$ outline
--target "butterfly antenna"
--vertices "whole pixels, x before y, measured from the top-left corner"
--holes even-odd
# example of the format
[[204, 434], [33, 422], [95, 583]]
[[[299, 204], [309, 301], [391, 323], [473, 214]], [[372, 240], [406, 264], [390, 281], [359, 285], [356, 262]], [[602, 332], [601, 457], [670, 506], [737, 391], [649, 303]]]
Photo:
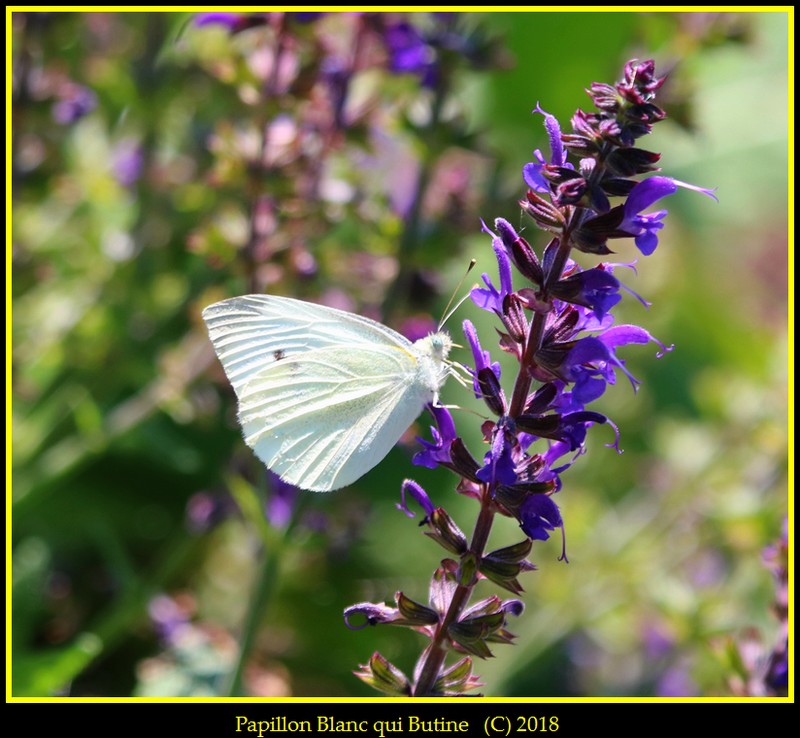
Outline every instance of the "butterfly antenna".
[[456, 295], [460, 290], [467, 276], [477, 263], [477, 259], [472, 258], [464, 274], [460, 280], [445, 308], [444, 312], [444, 316], [440, 321], [438, 327], [439, 331], [443, 327], [447, 320], [450, 318], [469, 296], [469, 293], [463, 296], [451, 310], [451, 306]]

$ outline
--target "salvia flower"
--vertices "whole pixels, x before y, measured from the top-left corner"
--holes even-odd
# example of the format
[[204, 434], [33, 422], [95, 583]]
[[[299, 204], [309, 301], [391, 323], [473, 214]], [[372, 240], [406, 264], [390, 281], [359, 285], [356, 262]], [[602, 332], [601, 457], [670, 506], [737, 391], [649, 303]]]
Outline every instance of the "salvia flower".
[[[443, 507], [435, 507], [422, 487], [410, 479], [403, 482], [401, 509], [408, 514], [408, 495], [425, 511], [426, 533], [453, 556], [442, 561], [431, 582], [428, 608], [397, 594], [397, 610], [367, 603], [357, 606], [370, 622], [405, 623], [430, 638], [410, 678], [376, 657], [357, 674], [376, 688], [419, 696], [440, 695], [452, 668], [445, 664], [451, 650], [484, 659], [492, 655], [490, 644], [512, 642], [505, 619], [522, 611], [521, 602], [491, 597], [469, 604], [475, 584], [484, 578], [516, 594], [522, 592], [519, 574], [536, 569], [527, 558], [535, 541], [546, 541], [557, 528], [562, 534], [561, 560], [567, 562], [565, 520], [555, 497], [566, 489], [562, 476], [584, 453], [592, 427], [609, 425], [615, 438], [608, 446], [619, 450], [620, 430], [607, 416], [588, 407], [622, 374], [635, 391], [640, 384], [626, 366], [624, 355], [630, 346], [656, 343], [658, 358], [673, 349], [637, 325], [617, 323], [613, 312], [627, 293], [649, 306], [612, 272], [621, 264], [597, 263], [585, 267], [573, 258], [577, 251], [592, 256], [609, 254], [608, 240], [630, 239], [644, 256], [654, 253], [667, 211], [645, 212], [658, 201], [684, 187], [716, 199], [713, 191], [660, 175], [637, 179], [654, 171], [660, 155], [633, 145], [666, 115], [653, 101], [664, 79], [656, 76], [653, 61], [627, 63], [622, 80], [615, 85], [593, 84], [588, 92], [598, 111], [577, 111], [572, 120], [572, 133], [564, 133], [557, 119], [537, 104], [534, 113], [542, 115], [551, 153], [534, 152], [534, 160], [523, 167], [522, 178], [528, 190], [518, 204], [548, 239], [539, 253], [508, 221], [498, 217], [492, 229], [480, 222], [489, 239], [499, 275], [482, 274], [483, 284], [469, 292], [474, 305], [497, 318], [498, 347], [518, 371], [500, 373], [500, 363], [481, 341], [473, 322], [464, 319], [463, 328], [473, 365], [465, 367], [472, 380], [472, 390], [490, 416], [479, 427], [487, 447], [480, 463], [461, 438], [451, 412], [435, 405], [428, 407], [436, 423], [413, 462], [424, 467], [443, 466], [460, 476], [456, 491], [475, 500], [480, 508], [470, 541]], [[485, 550], [495, 514], [515, 518], [525, 539], [491, 553]], [[406, 28], [397, 30], [409, 66], [427, 63], [420, 36]], [[466, 678], [458, 683], [461, 693], [477, 682]], [[456, 666], [471, 674], [464, 659]]]
[[679, 186], [700, 192], [717, 201], [717, 198], [712, 190], [691, 185], [667, 177], [655, 176], [641, 182], [632, 189], [624, 207], [624, 217], [618, 229], [635, 238], [635, 244], [645, 257], [651, 254], [656, 250], [658, 242], [657, 232], [663, 228], [663, 220], [668, 211], [663, 210], [648, 214], [641, 213], [661, 198], [676, 193]]

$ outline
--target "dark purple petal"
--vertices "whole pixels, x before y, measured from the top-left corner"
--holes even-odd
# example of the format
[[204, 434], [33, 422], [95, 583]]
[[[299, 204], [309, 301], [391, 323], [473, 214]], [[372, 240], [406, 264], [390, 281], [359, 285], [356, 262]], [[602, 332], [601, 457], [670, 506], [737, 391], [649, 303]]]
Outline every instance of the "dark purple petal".
[[562, 553], [559, 559], [569, 563], [567, 558], [564, 525], [558, 508], [549, 496], [538, 494], [532, 494], [523, 502], [519, 512], [520, 528], [533, 540], [548, 540], [549, 532], [557, 528], [561, 528], [562, 534]]
[[571, 447], [570, 450], [575, 450], [583, 446], [586, 436], [588, 428], [597, 423], [603, 424], [608, 419], [603, 415], [599, 413], [588, 411], [581, 411], [562, 416], [559, 428], [559, 432], [569, 443]]
[[550, 536], [549, 532], [564, 525], [557, 506], [548, 495], [532, 494], [524, 501], [519, 512], [520, 526], [529, 538], [536, 540], [547, 540]]
[[502, 610], [508, 614], [518, 617], [524, 612], [525, 606], [523, 602], [517, 599], [503, 601]]
[[599, 268], [595, 268], [584, 271], [576, 272], [568, 277], [560, 280], [552, 289], [554, 296], [571, 303], [591, 308], [597, 320], [602, 321], [612, 308], [621, 300], [620, 289], [620, 282], [607, 270]]

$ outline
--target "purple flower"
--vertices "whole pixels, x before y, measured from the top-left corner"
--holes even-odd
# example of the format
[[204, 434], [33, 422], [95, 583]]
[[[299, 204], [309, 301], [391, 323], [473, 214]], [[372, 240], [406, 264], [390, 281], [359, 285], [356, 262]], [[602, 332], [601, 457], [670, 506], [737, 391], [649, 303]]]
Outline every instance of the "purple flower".
[[[494, 312], [498, 315], [503, 316], [505, 298], [513, 291], [511, 269], [508, 255], [501, 239], [493, 235], [492, 245], [498, 264], [498, 269], [500, 277], [500, 290], [496, 289], [487, 273], [481, 274], [487, 289], [476, 287], [469, 293], [474, 304], [485, 310]], [[491, 234], [484, 223], [483, 230]]]
[[675, 665], [667, 670], [661, 677], [655, 689], [655, 693], [661, 697], [679, 697], [694, 696], [698, 694], [698, 688], [684, 665]]
[[269, 470], [269, 495], [265, 504], [266, 517], [273, 527], [280, 529], [285, 528], [291, 520], [295, 509], [299, 490], [294, 486], [284, 481], [276, 474]]
[[[383, 623], [389, 623], [399, 618], [400, 614], [397, 608], [393, 608], [379, 603], [362, 602], [351, 606], [345, 609], [343, 614], [346, 626], [352, 630], [360, 630], [368, 626]], [[353, 620], [354, 616], [360, 616], [364, 618], [364, 622], [360, 624], [354, 624]]]
[[475, 327], [468, 319], [463, 322], [463, 330], [472, 350], [476, 368], [472, 371], [474, 380], [473, 385], [476, 397], [479, 398], [483, 396], [478, 383], [478, 374], [481, 369], [490, 369], [499, 381], [501, 372], [499, 362], [491, 362], [491, 358], [488, 351], [482, 351]]
[[560, 280], [552, 288], [552, 294], [562, 300], [575, 304], [591, 308], [598, 321], [602, 321], [612, 308], [621, 300], [620, 289], [620, 282], [608, 271], [600, 267], [576, 272]]
[[187, 526], [191, 532], [200, 534], [210, 530], [227, 518], [235, 511], [236, 507], [232, 500], [226, 496], [201, 491], [196, 493], [188, 500], [186, 508], [186, 520]]
[[412, 480], [406, 478], [401, 487], [401, 503], [397, 503], [397, 508], [402, 511], [409, 517], [415, 517], [414, 513], [410, 511], [407, 505], [405, 496], [407, 491], [411, 495], [416, 502], [421, 506], [425, 513], [426, 517], [433, 513], [435, 507], [424, 489], [418, 484]]
[[584, 406], [604, 394], [606, 384], [615, 384], [615, 370], [619, 369], [628, 377], [635, 391], [639, 382], [624, 366], [624, 362], [616, 357], [615, 351], [617, 347], [632, 343], [645, 344], [652, 341], [658, 344], [662, 350], [658, 356], [672, 349], [656, 339], [644, 329], [633, 325], [621, 325], [610, 328], [597, 337], [590, 336], [578, 340], [563, 362], [561, 370], [567, 380], [574, 382], [573, 399]]
[[182, 632], [190, 627], [190, 615], [186, 607], [182, 607], [178, 601], [166, 595], [161, 594], [152, 598], [148, 604], [148, 613], [154, 628], [160, 639], [166, 644], [174, 644]]
[[713, 190], [694, 186], [668, 177], [654, 176], [638, 183], [631, 191], [624, 205], [624, 218], [618, 229], [635, 237], [635, 244], [644, 256], [654, 252], [658, 244], [657, 232], [663, 228], [663, 219], [669, 211], [663, 210], [648, 214], [640, 214], [646, 209], [663, 197], [674, 194], [679, 186], [699, 192], [719, 201]]
[[124, 187], [131, 187], [139, 178], [141, 174], [143, 163], [143, 155], [141, 147], [136, 139], [129, 138], [120, 141], [114, 149], [112, 163], [112, 169], [115, 179]]
[[516, 444], [516, 437], [514, 421], [505, 416], [499, 419], [494, 430], [491, 449], [484, 457], [484, 466], [476, 474], [478, 479], [494, 488], [498, 485], [512, 485], [518, 480], [512, 452]]
[[437, 81], [435, 52], [424, 40], [414, 27], [407, 23], [400, 23], [386, 27], [384, 37], [390, 55], [389, 67], [392, 72], [399, 73], [410, 73], [418, 75], [421, 79], [423, 86], [434, 87]]
[[400, 333], [413, 342], [426, 337], [437, 330], [437, 324], [429, 315], [423, 314], [419, 314], [408, 318], [403, 321], [399, 328]]
[[542, 494], [532, 494], [527, 497], [520, 507], [519, 516], [520, 526], [527, 536], [533, 540], [548, 540], [550, 536], [549, 532], [561, 527], [563, 534], [563, 521], [559, 509], [549, 496]]
[[197, 13], [194, 18], [194, 24], [199, 27], [210, 25], [221, 25], [231, 30], [237, 27], [243, 14], [238, 13], [224, 12], [207, 12], [205, 13]]
[[[545, 127], [548, 134], [551, 150], [550, 165], [557, 167], [573, 168], [567, 160], [567, 153], [562, 145], [560, 124], [554, 116], [541, 109], [540, 105], [537, 103], [534, 113], [543, 114]], [[528, 163], [523, 168], [523, 178], [528, 187], [539, 193], [548, 193], [550, 189], [548, 182], [542, 175], [542, 169], [549, 164], [538, 148], [534, 153], [535, 162]]]
[[603, 415], [599, 413], [591, 411], [579, 411], [562, 416], [561, 420], [559, 424], [558, 433], [570, 446], [570, 450], [575, 450], [583, 447], [588, 429], [594, 424], [603, 424], [607, 422], [607, 418]]
[[430, 426], [433, 443], [418, 437], [417, 439], [422, 445], [424, 450], [416, 454], [412, 460], [415, 465], [434, 468], [442, 464], [447, 464], [451, 463], [450, 446], [457, 436], [454, 421], [447, 408], [431, 404], [427, 407], [435, 419], [437, 427]]

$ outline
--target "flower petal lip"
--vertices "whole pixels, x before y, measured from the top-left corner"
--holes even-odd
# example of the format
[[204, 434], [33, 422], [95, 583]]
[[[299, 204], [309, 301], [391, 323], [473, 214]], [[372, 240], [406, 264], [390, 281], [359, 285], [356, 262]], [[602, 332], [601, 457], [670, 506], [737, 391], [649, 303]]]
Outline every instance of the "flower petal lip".
[[658, 243], [657, 231], [663, 228], [662, 220], [667, 215], [667, 210], [641, 215], [642, 211], [649, 207], [662, 198], [675, 193], [679, 187], [690, 189], [706, 195], [718, 201], [713, 189], [704, 188], [679, 181], [668, 177], [654, 176], [640, 182], [632, 189], [624, 206], [624, 217], [618, 229], [634, 237], [636, 245], [645, 256], [654, 253]]

